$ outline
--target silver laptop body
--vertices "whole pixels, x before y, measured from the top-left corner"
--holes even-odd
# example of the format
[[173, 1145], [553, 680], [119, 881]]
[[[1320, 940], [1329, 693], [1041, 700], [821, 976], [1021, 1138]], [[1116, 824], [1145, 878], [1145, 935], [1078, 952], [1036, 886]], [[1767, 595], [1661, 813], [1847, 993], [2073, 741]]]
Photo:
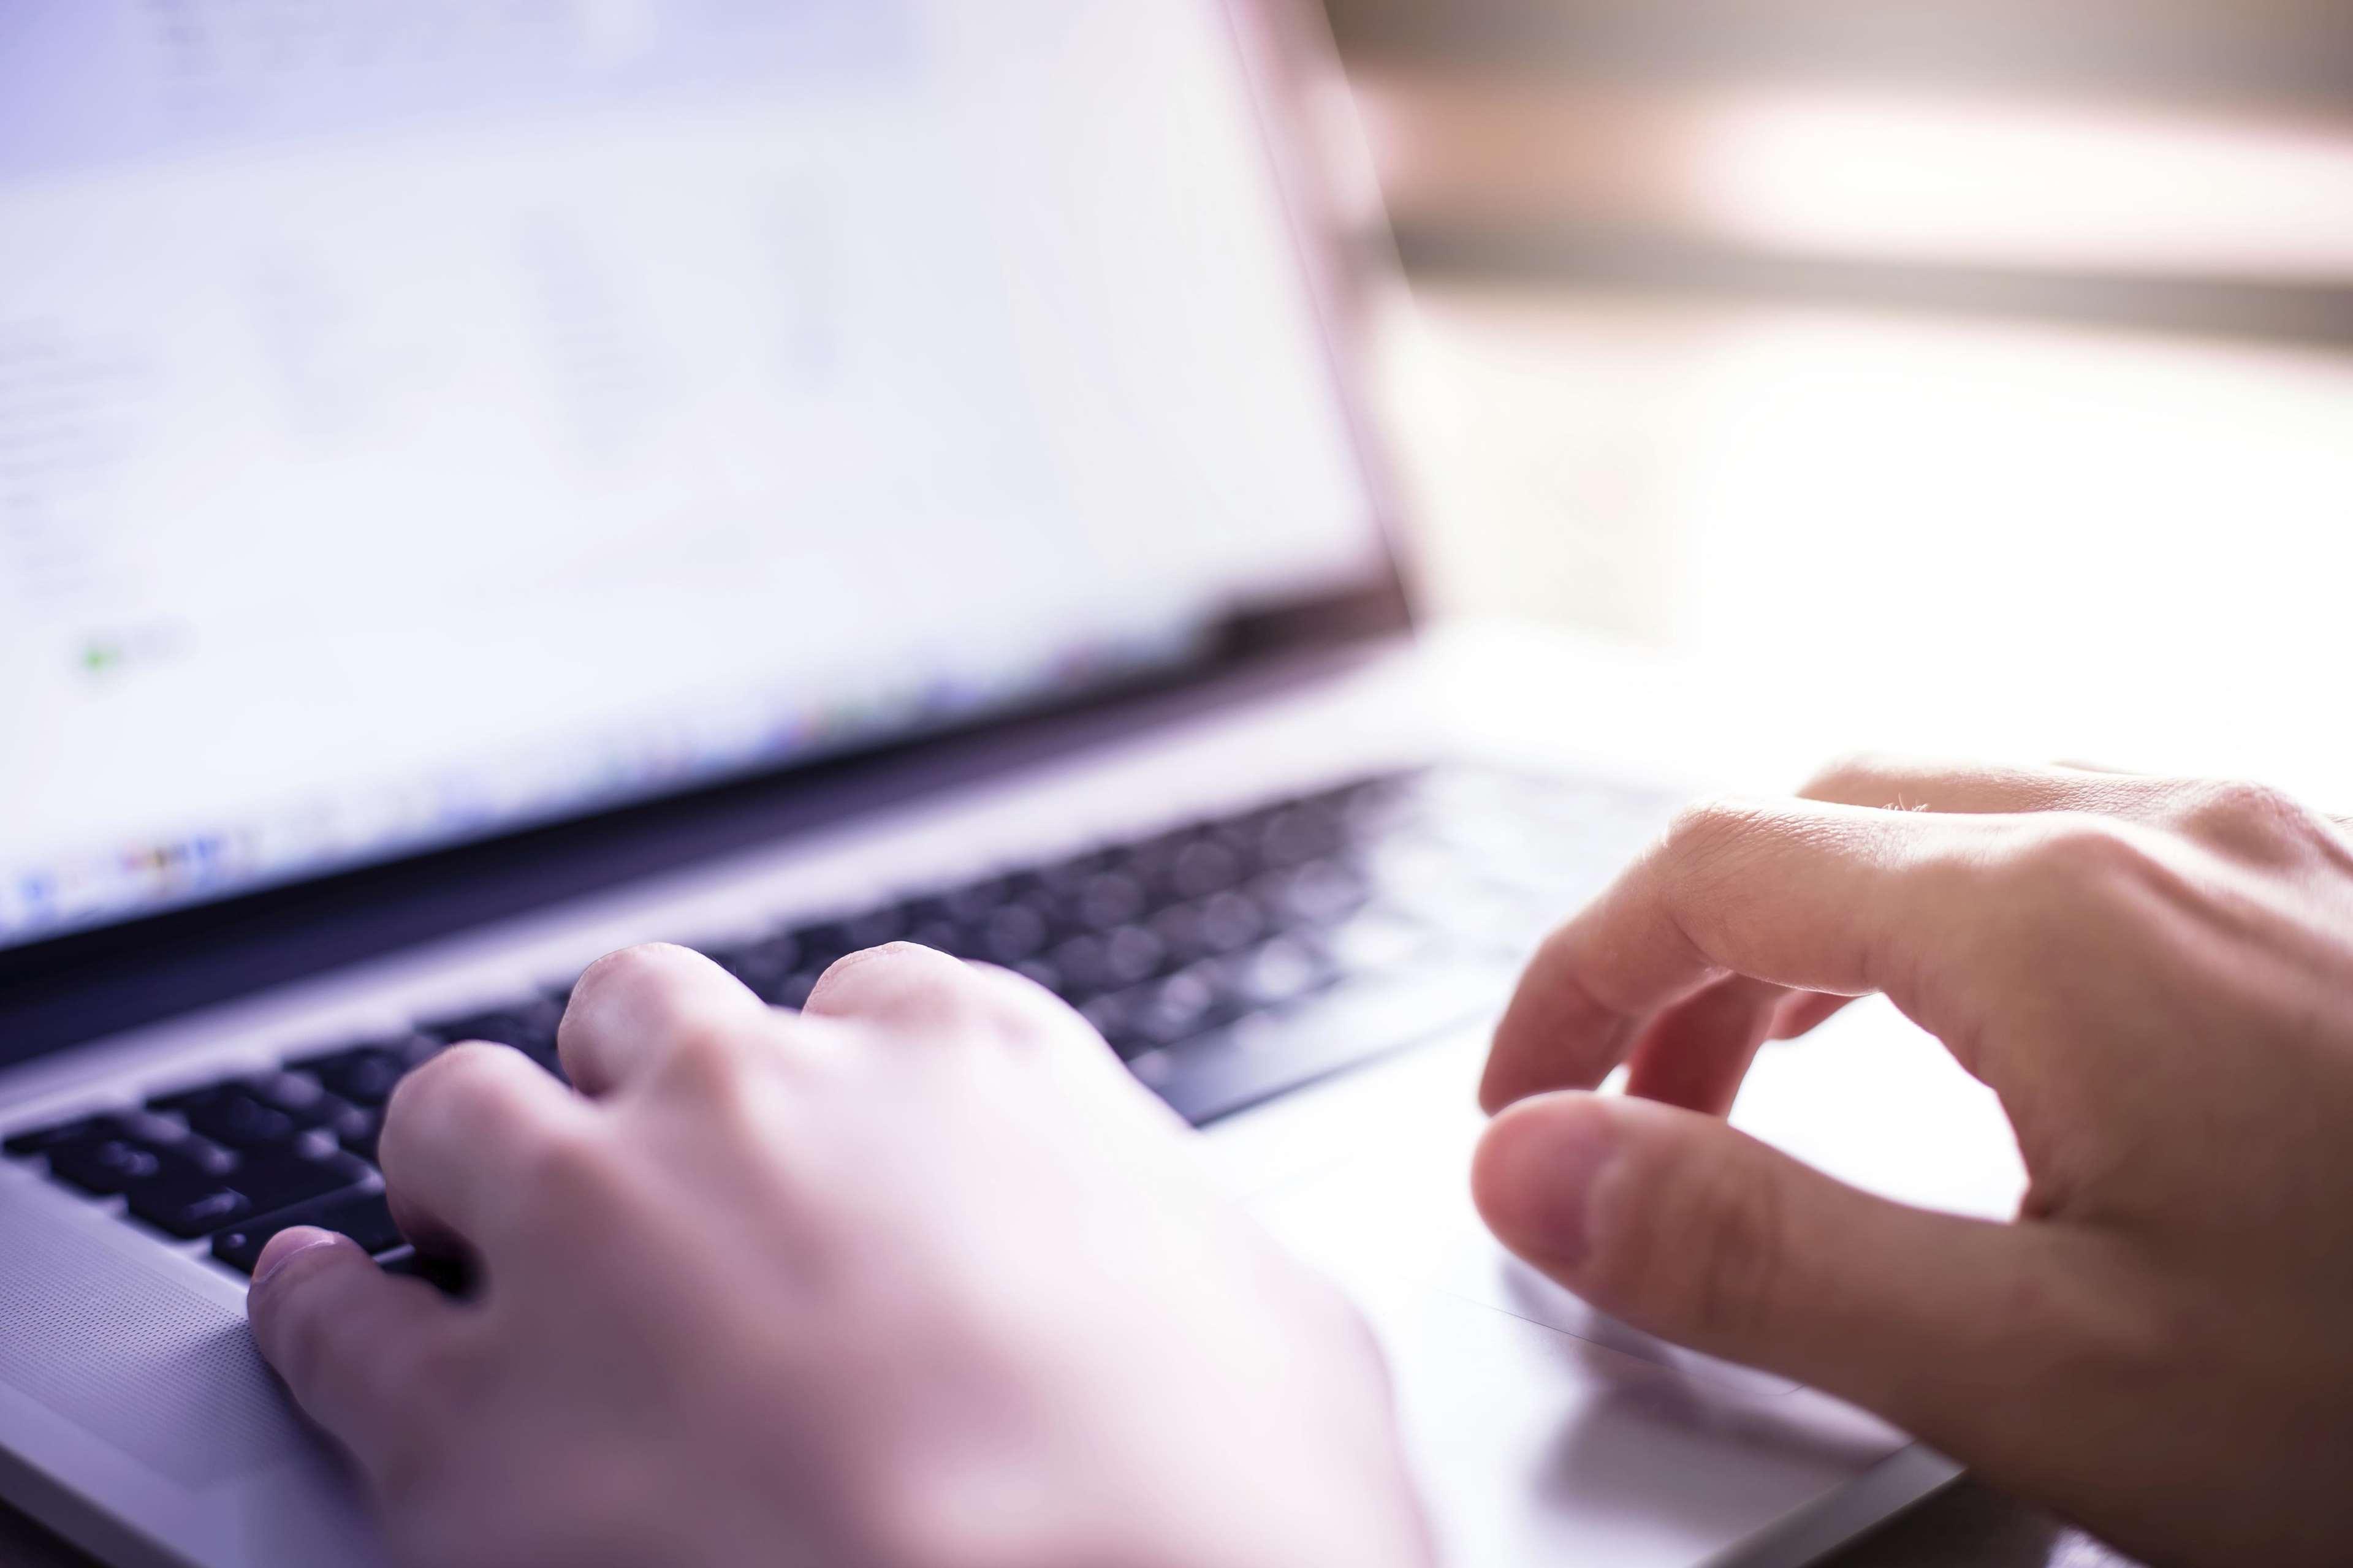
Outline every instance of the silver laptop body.
[[[108, 1563], [218, 1567], [377, 1561], [375, 1538], [335, 1457], [297, 1420], [246, 1336], [241, 1264], [273, 1224], [380, 1205], [370, 1121], [396, 1070], [461, 1030], [533, 1051], [570, 976], [602, 951], [653, 938], [701, 945], [785, 1006], [836, 948], [906, 936], [1030, 968], [1089, 1012], [1142, 1080], [1204, 1128], [1201, 1155], [1271, 1227], [1355, 1292], [1390, 1348], [1411, 1444], [1452, 1562], [1803, 1563], [1951, 1479], [1951, 1466], [1835, 1400], [1636, 1335], [1504, 1258], [1475, 1225], [1463, 1188], [1479, 1049], [1526, 946], [1641, 843], [1688, 782], [1628, 735], [1556, 742], [1593, 668], [1542, 643], [1413, 633], [1387, 542], [1391, 504], [1356, 405], [1360, 297], [1308, 122], [1334, 78], [1321, 41], [1294, 12], [1208, 0], [361, 6], [301, 17], [274, 7], [28, 0], [0, 26], [0, 1495]], [[1950, 1088], [1898, 1027], [1867, 1009], [1759, 1068], [1758, 1129], [1892, 1191], [1917, 1173], [1840, 1135], [1819, 1089], [1900, 1058], [1923, 1099]], [[2000, 1165], [1933, 1200], [1993, 1204]]]

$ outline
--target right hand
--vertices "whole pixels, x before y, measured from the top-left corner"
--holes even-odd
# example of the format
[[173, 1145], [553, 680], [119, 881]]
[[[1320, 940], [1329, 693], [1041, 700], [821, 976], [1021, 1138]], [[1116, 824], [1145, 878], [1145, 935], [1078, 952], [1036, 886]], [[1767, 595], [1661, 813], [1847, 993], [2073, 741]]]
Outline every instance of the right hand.
[[[1860, 762], [1823, 776], [1802, 802], [1698, 807], [1608, 892], [1546, 943], [1498, 1032], [1482, 1093], [1493, 1121], [1474, 1170], [1480, 1206], [1504, 1243], [1598, 1306], [1662, 1335], [1798, 1378], [1878, 1411], [1991, 1479], [2061, 1510], [2151, 1562], [2223, 1564], [2353, 1563], [2353, 848], [2332, 822], [2264, 789], [2063, 770], [1990, 770]], [[2000, 1096], [2032, 1178], [2018, 1219], [1997, 1225], [1907, 1208], [1841, 1185], [1729, 1129], [1720, 1120], [1761, 1042], [1805, 1030], [1851, 996], [1882, 991]], [[1621, 1060], [1631, 1066], [1629, 1100], [1588, 1094]]]

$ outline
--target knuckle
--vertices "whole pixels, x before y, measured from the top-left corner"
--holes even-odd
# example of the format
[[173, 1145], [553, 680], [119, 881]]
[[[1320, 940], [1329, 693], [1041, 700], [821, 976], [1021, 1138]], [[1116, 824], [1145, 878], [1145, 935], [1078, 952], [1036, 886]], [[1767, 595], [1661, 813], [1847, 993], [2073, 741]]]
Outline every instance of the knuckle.
[[2266, 784], [2243, 781], [2211, 781], [2189, 786], [2174, 819], [2189, 837], [2232, 847], [2289, 847], [2306, 841], [2318, 830], [2316, 816], [2288, 793]]
[[1671, 861], [1710, 860], [1733, 851], [1749, 838], [1767, 816], [1767, 810], [1757, 804], [1726, 796], [1690, 803], [1677, 812], [1668, 826], [1663, 842], [1664, 854]]
[[2009, 868], [2022, 885], [2020, 890], [2034, 898], [2038, 907], [2071, 908], [2142, 880], [2153, 866], [2147, 846], [2126, 824], [2089, 813], [2063, 812], [2031, 819], [2029, 832]]
[[1801, 791], [1808, 797], [1875, 804], [1868, 798], [1885, 792], [1904, 771], [1902, 762], [1889, 753], [1869, 751], [1857, 751], [1841, 754], [1819, 770]]
[[611, 952], [595, 961], [584, 971], [575, 987], [575, 997], [592, 991], [633, 991], [654, 984], [674, 972], [680, 954], [686, 951], [667, 943], [642, 943]]

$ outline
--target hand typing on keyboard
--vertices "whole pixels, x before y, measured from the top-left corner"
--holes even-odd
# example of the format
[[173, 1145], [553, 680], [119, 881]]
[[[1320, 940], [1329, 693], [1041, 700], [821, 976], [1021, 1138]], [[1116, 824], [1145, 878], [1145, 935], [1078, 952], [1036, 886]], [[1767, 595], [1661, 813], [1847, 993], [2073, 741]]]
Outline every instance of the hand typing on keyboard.
[[[402, 1556], [417, 1564], [822, 1563], [839, 1564], [1256, 1568], [1318, 1562], [1399, 1568], [1429, 1561], [1377, 1351], [1350, 1308], [1221, 1199], [1181, 1143], [1181, 1122], [1131, 1079], [1080, 1016], [1029, 980], [903, 945], [855, 955], [828, 972], [798, 1016], [775, 1012], [711, 961], [680, 948], [637, 948], [597, 963], [576, 984], [555, 1042], [571, 1089], [515, 1048], [459, 1044], [406, 1072], [374, 1134], [400, 1229], [468, 1262], [475, 1291], [459, 1301], [377, 1268], [364, 1240], [298, 1225], [260, 1252], [250, 1304], [257, 1340], [307, 1412], [355, 1456]], [[237, 1125], [293, 1114], [267, 1100], [202, 1108]], [[406, 1069], [371, 1059], [332, 1064], [347, 1077]]]
[[[1653, 1331], [1809, 1382], [1878, 1410], [1993, 1480], [2040, 1499], [2154, 1562], [2221, 1564], [2353, 1563], [2353, 847], [2340, 826], [2263, 789], [2084, 772], [1960, 769], [1864, 762], [1832, 771], [1799, 803], [1701, 807], [1540, 952], [1497, 1036], [1483, 1088], [1494, 1122], [1474, 1173], [1481, 1206], [1504, 1242], [1596, 1304]], [[1882, 991], [2001, 1096], [2032, 1179], [2016, 1223], [1997, 1225], [1910, 1210], [1842, 1186], [1733, 1131], [1720, 1121], [1761, 1041], [1804, 1033], [1852, 995]], [[1623, 1061], [1634, 1100], [1585, 1094]]]

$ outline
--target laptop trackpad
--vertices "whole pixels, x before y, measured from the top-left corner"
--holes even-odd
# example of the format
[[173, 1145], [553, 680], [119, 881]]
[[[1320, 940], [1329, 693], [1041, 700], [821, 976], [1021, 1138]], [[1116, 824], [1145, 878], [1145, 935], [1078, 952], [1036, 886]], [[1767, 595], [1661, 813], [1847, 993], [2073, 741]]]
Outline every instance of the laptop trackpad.
[[1407, 1433], [1451, 1563], [1589, 1562], [1683, 1567], [1727, 1551], [1830, 1496], [1907, 1446], [1905, 1436], [1873, 1417], [1785, 1379], [1672, 1346], [1599, 1312], [1502, 1251], [1475, 1216], [1466, 1192], [1467, 1140], [1386, 1141], [1377, 1154], [1347, 1159], [1257, 1195], [1250, 1206], [1291, 1246], [1341, 1281], [1376, 1325], [1395, 1372]]

